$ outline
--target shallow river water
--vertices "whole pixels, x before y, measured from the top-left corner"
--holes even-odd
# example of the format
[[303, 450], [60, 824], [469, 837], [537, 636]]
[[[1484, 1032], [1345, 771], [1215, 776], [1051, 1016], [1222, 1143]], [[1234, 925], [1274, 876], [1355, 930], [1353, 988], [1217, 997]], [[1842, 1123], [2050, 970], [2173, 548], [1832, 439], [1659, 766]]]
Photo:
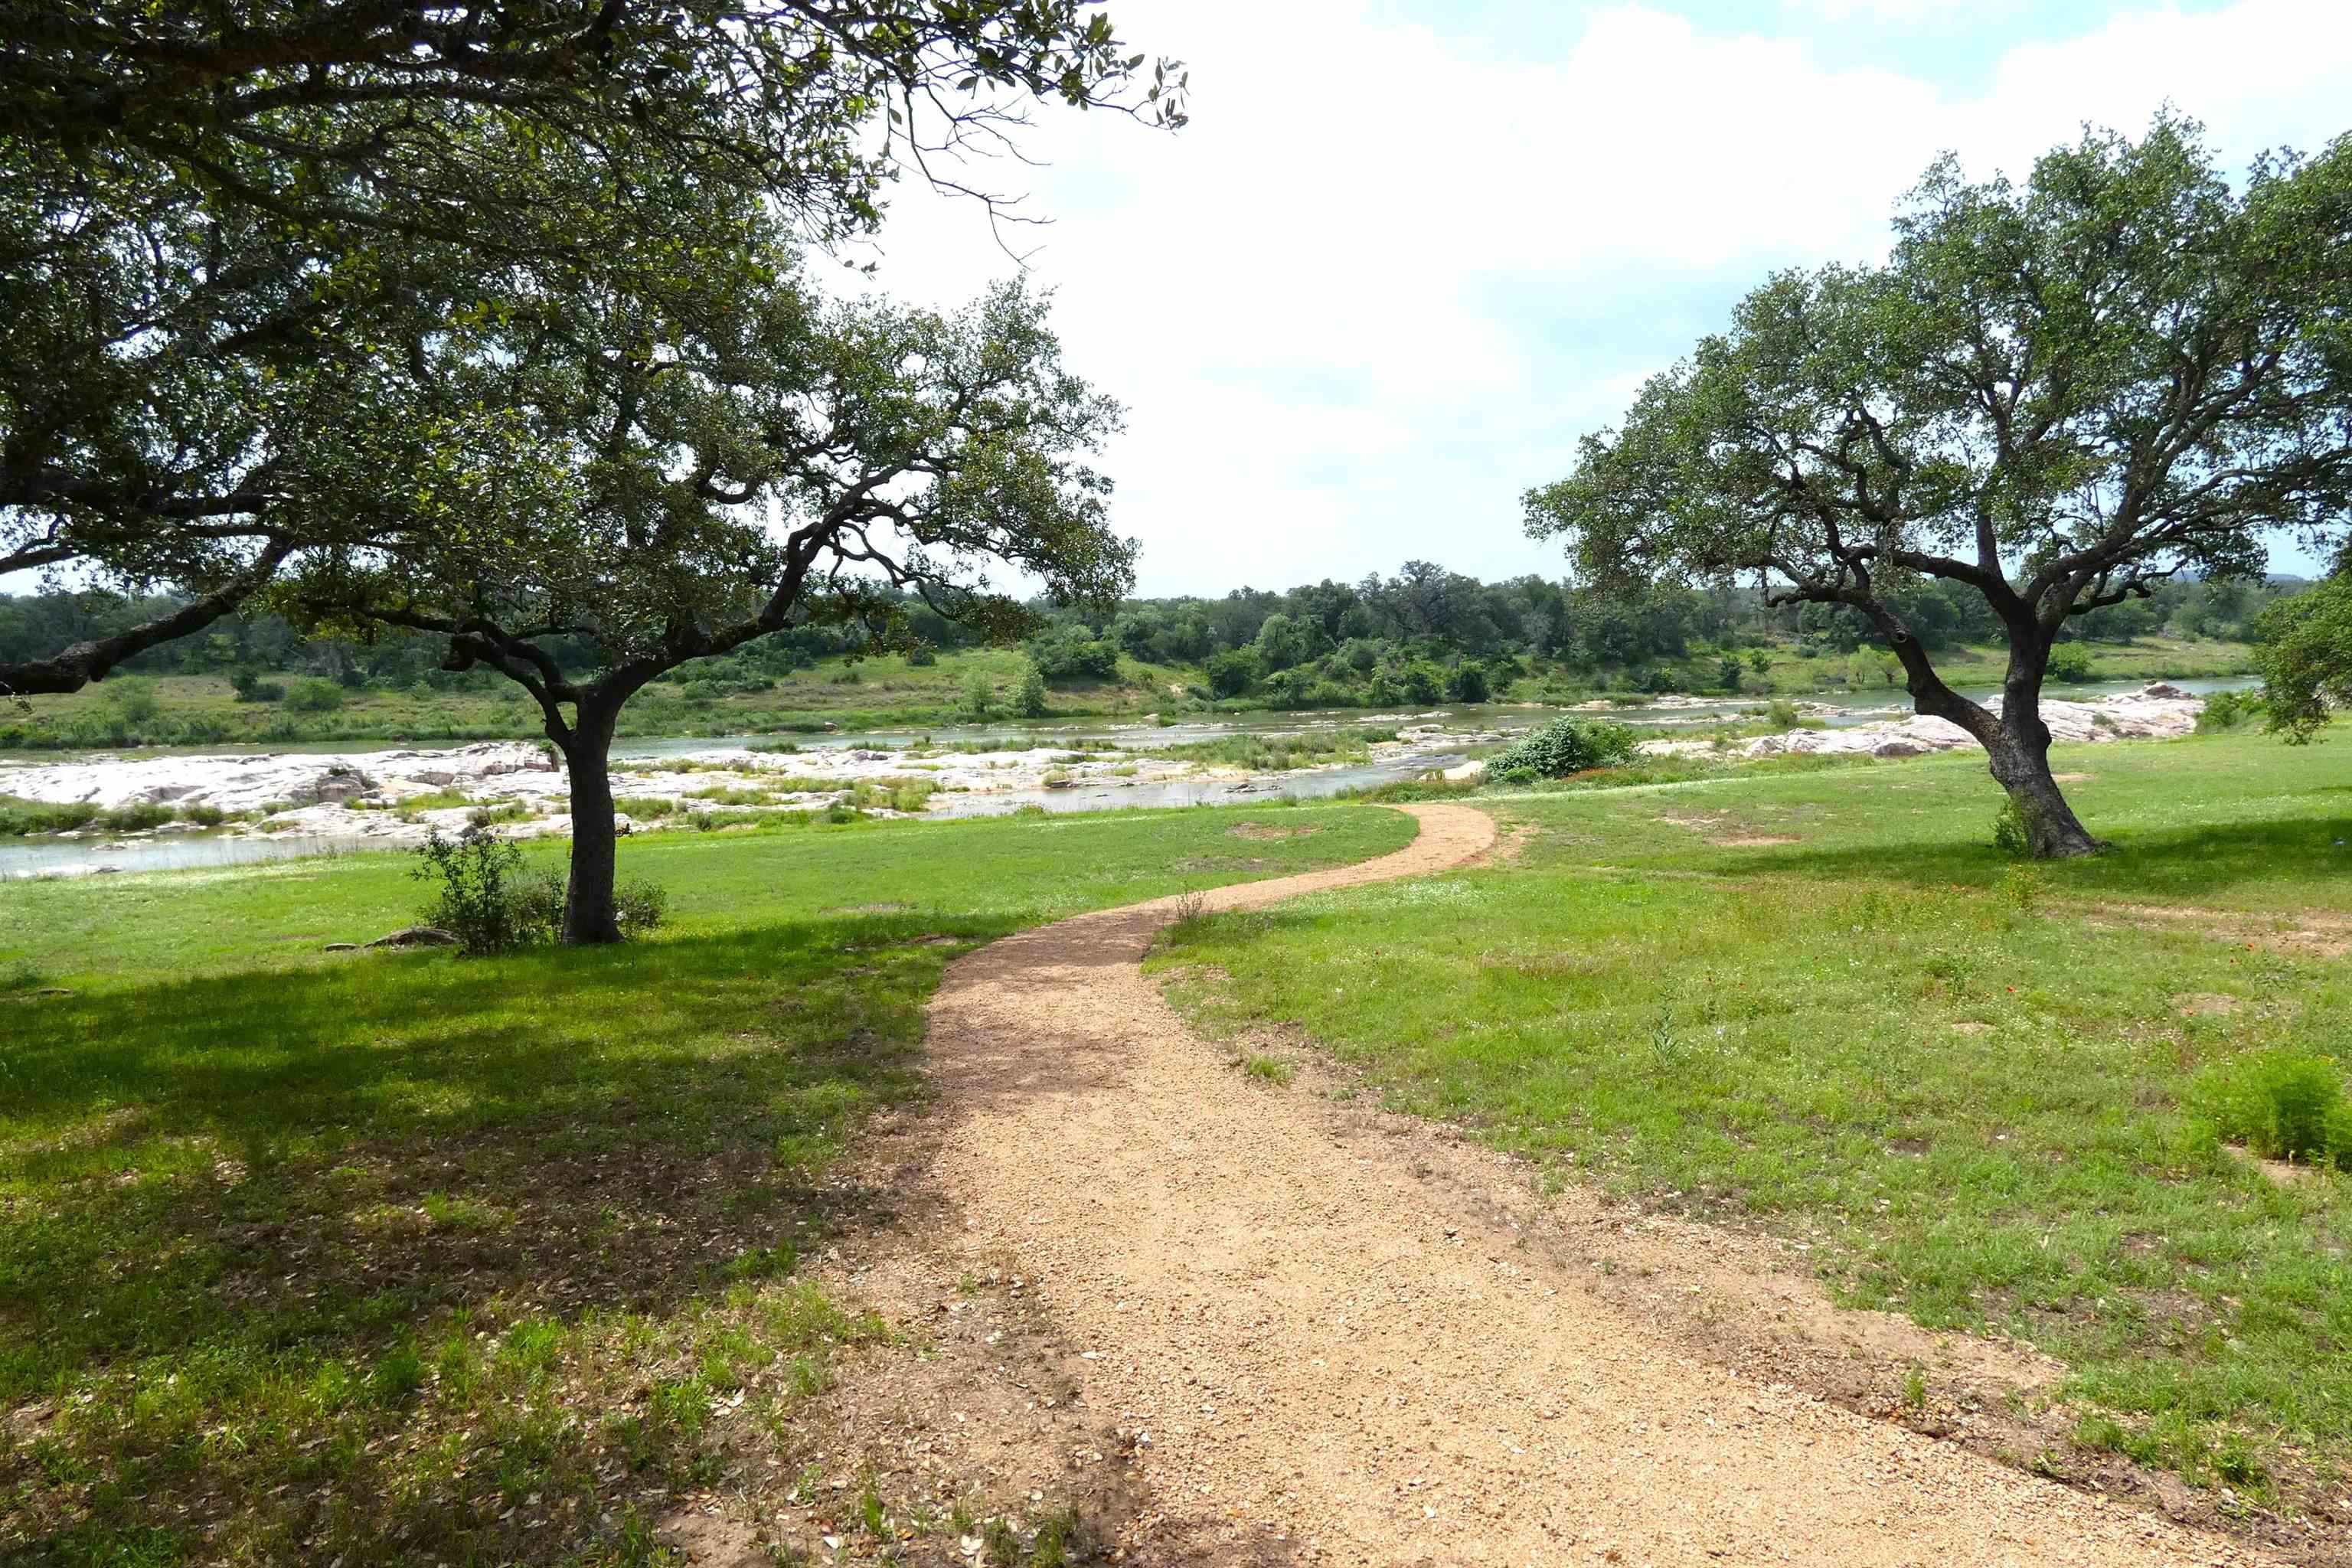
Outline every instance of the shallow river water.
[[[999, 724], [791, 736], [804, 752], [908, 744], [925, 739], [944, 742], [1003, 741], [1013, 745], [1088, 739], [1131, 750], [1145, 750], [1244, 734], [1286, 734], [1329, 729], [1437, 724], [1454, 731], [1513, 731], [1545, 722], [1563, 712], [1555, 707], [1452, 705], [1422, 710], [1381, 710], [1242, 712], [1162, 725], [1083, 720], [1045, 726]], [[1032, 805], [1054, 813], [1240, 803], [1255, 800], [1327, 798], [1342, 791], [1404, 779], [1465, 760], [1441, 737], [1426, 750], [1377, 763], [1243, 778], [1084, 784], [1072, 789], [935, 795], [929, 816], [934, 818], [1006, 815]], [[268, 838], [191, 834], [136, 838], [107, 849], [93, 840], [37, 838], [0, 841], [0, 881], [47, 875], [219, 868], [345, 852], [387, 852], [382, 842], [311, 837]], [[1684, 705], [1628, 708], [1593, 714], [1663, 733], [1744, 716], [1759, 707], [1759, 699], [1737, 698]], [[775, 740], [764, 734], [622, 740], [613, 748], [615, 761], [651, 760]], [[1825, 721], [1840, 729], [1909, 713], [1909, 702], [1901, 692], [1823, 695], [1842, 709]], [[2051, 695], [2075, 701], [2137, 691], [2146, 683], [2131, 680], [2052, 689]], [[2173, 681], [2195, 696], [2252, 686], [2251, 678]], [[253, 751], [352, 750], [348, 742], [332, 747], [246, 748]], [[206, 754], [222, 754], [238, 748], [212, 747]]]

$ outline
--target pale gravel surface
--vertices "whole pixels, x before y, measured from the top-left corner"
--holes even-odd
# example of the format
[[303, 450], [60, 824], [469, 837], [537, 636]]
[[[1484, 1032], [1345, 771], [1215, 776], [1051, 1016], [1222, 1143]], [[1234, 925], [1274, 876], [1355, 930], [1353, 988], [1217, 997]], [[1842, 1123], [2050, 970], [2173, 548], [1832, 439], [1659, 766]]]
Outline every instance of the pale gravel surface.
[[[956, 963], [930, 1007], [929, 1049], [950, 1119], [937, 1173], [963, 1213], [971, 1254], [1015, 1258], [1082, 1352], [1076, 1377], [1099, 1418], [1149, 1436], [1138, 1450], [1147, 1504], [1126, 1534], [1128, 1562], [2241, 1564], [2266, 1561], [2242, 1548], [1690, 1358], [1469, 1216], [1454, 1213], [1402, 1163], [1339, 1141], [1292, 1095], [1248, 1078], [1183, 1026], [1138, 966], [1174, 900], [1077, 918], [997, 942]], [[1465, 806], [1412, 807], [1423, 829], [1407, 849], [1359, 866], [1209, 892], [1210, 910], [1261, 905], [1304, 892], [1435, 871], [1478, 856], [1495, 837], [1490, 818]]]

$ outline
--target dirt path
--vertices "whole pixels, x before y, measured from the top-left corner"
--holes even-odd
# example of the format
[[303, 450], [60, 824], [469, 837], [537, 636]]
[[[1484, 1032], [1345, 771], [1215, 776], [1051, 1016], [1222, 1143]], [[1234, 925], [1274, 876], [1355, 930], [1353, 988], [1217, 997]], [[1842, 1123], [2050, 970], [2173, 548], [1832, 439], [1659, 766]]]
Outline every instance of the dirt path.
[[[1292, 1097], [1243, 1075], [1185, 1029], [1137, 965], [1173, 900], [1086, 916], [1000, 942], [957, 963], [931, 1005], [929, 1049], [951, 1119], [937, 1169], [975, 1255], [1012, 1256], [1084, 1353], [1075, 1374], [1086, 1402], [1138, 1442], [1147, 1508], [1129, 1527], [1127, 1561], [1146, 1563], [2233, 1563], [2262, 1561], [2241, 1549], [1688, 1357], [1422, 1189], [1402, 1163], [1339, 1142]], [[1211, 910], [1254, 906], [1314, 890], [1436, 871], [1475, 856], [1494, 841], [1492, 820], [1465, 806], [1412, 807], [1423, 830], [1407, 849], [1354, 867], [1223, 889], [1205, 896]]]

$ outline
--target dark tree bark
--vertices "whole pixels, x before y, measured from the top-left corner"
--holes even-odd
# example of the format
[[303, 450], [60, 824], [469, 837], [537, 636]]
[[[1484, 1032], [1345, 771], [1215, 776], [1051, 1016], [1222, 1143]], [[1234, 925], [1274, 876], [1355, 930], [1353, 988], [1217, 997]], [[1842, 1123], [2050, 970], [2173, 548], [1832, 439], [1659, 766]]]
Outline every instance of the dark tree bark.
[[2109, 846], [2089, 834], [2064, 797], [2048, 763], [2051, 734], [2040, 713], [2040, 698], [2056, 625], [2043, 626], [2023, 599], [2000, 585], [1989, 595], [2007, 623], [2011, 649], [1999, 715], [1956, 691], [1937, 673], [1925, 649], [1893, 609], [1871, 595], [1868, 574], [1858, 572], [1859, 586], [1843, 597], [1871, 618], [1904, 666], [1916, 712], [1950, 721], [1971, 734], [1988, 752], [1990, 773], [2014, 803], [2026, 827], [2030, 853], [2037, 858], [2074, 858], [2095, 853]]
[[550, 725], [550, 732], [566, 759], [573, 826], [562, 940], [567, 945], [607, 944], [622, 941], [614, 904], [617, 844], [608, 753], [620, 704], [599, 696], [583, 699], [575, 708], [576, 719], [568, 726]]
[[2037, 734], [2018, 735], [2004, 723], [2002, 738], [1989, 746], [1991, 773], [2016, 805], [2026, 828], [2030, 851], [2037, 858], [2072, 858], [2092, 854], [2106, 847], [2082, 825], [2058, 787], [2048, 763], [2049, 735], [2046, 726], [2036, 716], [2026, 726]]
[[2040, 713], [2040, 697], [2048, 658], [2048, 643], [2038, 637], [2021, 647], [2013, 641], [1997, 730], [1979, 738], [1990, 755], [1990, 772], [2010, 796], [2026, 827], [2030, 852], [2036, 858], [2072, 858], [2091, 854], [2108, 847], [2087, 831], [2060, 790], [2048, 763], [2051, 734]]

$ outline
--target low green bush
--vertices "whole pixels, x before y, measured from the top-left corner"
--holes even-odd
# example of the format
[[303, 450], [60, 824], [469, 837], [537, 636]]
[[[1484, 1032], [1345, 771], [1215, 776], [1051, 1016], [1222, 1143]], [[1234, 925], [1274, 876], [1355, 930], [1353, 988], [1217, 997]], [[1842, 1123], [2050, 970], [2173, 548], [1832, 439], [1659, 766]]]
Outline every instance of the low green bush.
[[0, 837], [18, 837], [74, 831], [89, 825], [100, 816], [100, 807], [86, 803], [43, 803], [12, 797], [0, 797]]
[[294, 712], [319, 713], [332, 711], [341, 707], [345, 699], [345, 691], [332, 681], [313, 678], [296, 682], [284, 697], [282, 706]]
[[2263, 713], [2265, 706], [2263, 693], [2258, 690], [2241, 691], [2226, 690], [2209, 695], [2198, 717], [2196, 727], [2200, 732], [2233, 730]]
[[2063, 643], [2052, 647], [2045, 668], [2045, 678], [2050, 681], [2063, 684], [2082, 684], [2095, 679], [2092, 658], [2087, 647], [2080, 643]]
[[1524, 783], [1541, 778], [1560, 778], [1575, 773], [1632, 762], [1637, 752], [1638, 738], [1632, 727], [1606, 721], [1563, 718], [1538, 728], [1490, 761], [1488, 777], [1506, 783]]
[[2343, 1072], [2334, 1059], [2287, 1047], [2211, 1065], [2200, 1075], [2192, 1088], [2192, 1106], [2223, 1142], [2240, 1144], [2264, 1157], [2352, 1169], [2352, 1102], [2347, 1102]]
[[[553, 872], [525, 873], [521, 849], [510, 841], [500, 840], [478, 823], [452, 840], [435, 831], [419, 849], [415, 878], [439, 884], [436, 896], [425, 912], [425, 921], [458, 937], [461, 952], [467, 956], [491, 956], [554, 942], [561, 937], [567, 890], [566, 879]], [[667, 916], [667, 895], [655, 884], [636, 880], [615, 888], [615, 921], [624, 937], [639, 937], [657, 928]]]

